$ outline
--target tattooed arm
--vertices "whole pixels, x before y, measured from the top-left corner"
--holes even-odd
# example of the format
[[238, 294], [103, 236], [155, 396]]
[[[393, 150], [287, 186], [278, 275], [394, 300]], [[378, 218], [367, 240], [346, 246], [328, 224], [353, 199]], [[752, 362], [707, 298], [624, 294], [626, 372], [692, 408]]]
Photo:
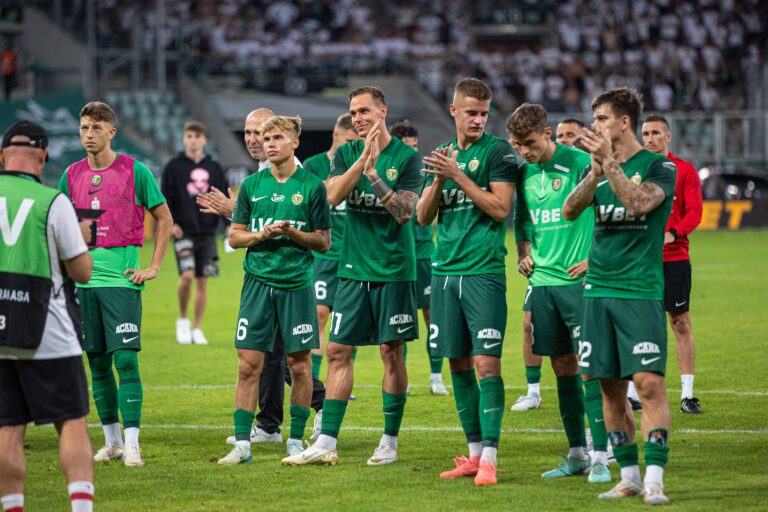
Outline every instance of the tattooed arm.
[[664, 200], [666, 195], [660, 186], [655, 183], [649, 182], [645, 182], [638, 186], [629, 179], [616, 161], [612, 160], [605, 164], [605, 173], [612, 190], [627, 210], [628, 214], [634, 217], [639, 217], [647, 214], [660, 205]]
[[562, 209], [562, 214], [565, 219], [571, 221], [576, 220], [587, 207], [592, 203], [596, 189], [601, 177], [600, 166], [593, 160], [592, 168], [588, 174], [570, 194], [566, 199]]
[[376, 174], [373, 175], [366, 173], [376, 196], [387, 210], [396, 220], [400, 224], [404, 224], [411, 220], [419, 198], [418, 194], [409, 190], [394, 191]]
[[521, 240], [516, 243], [518, 258], [518, 272], [527, 277], [530, 277], [533, 271], [534, 265], [531, 255], [531, 242], [527, 240]]

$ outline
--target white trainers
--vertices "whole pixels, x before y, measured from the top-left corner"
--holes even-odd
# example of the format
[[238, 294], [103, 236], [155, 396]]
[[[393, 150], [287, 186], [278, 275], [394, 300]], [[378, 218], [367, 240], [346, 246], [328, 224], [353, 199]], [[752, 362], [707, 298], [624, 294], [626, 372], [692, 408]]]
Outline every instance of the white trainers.
[[208, 341], [205, 336], [201, 329], [196, 328], [191, 331], [191, 340], [193, 344], [198, 345], [208, 345]]
[[242, 463], [252, 463], [252, 454], [249, 446], [245, 445], [235, 445], [235, 447], [224, 457], [218, 460], [218, 465], [236, 465]]
[[110, 460], [117, 459], [121, 459], [123, 456], [123, 448], [116, 444], [112, 443], [108, 443], [98, 450], [94, 456], [94, 461], [99, 462], [106, 462]]
[[384, 465], [392, 463], [398, 460], [397, 455], [397, 450], [392, 448], [387, 445], [379, 445], [374, 452], [372, 456], [367, 462], [368, 465]]
[[191, 324], [189, 319], [178, 318], [176, 321], [176, 337], [178, 343], [184, 345], [191, 344], [192, 342]]
[[129, 443], [125, 445], [123, 452], [123, 460], [126, 467], [138, 467], [144, 465], [144, 461], [141, 455], [141, 450], [138, 444], [133, 443]]
[[669, 499], [663, 492], [663, 487], [658, 484], [652, 483], [644, 486], [643, 492], [644, 502], [650, 505], [666, 505], [670, 503]]
[[430, 391], [432, 395], [439, 396], [448, 396], [449, 393], [442, 379], [442, 375], [438, 375], [430, 378]]
[[524, 411], [533, 409], [537, 409], [542, 407], [542, 401], [540, 395], [525, 395], [519, 397], [511, 408], [512, 411]]
[[281, 462], [284, 465], [307, 465], [311, 464], [324, 465], [336, 465], [339, 459], [336, 449], [330, 450], [317, 447], [314, 445], [297, 454], [283, 458]]
[[312, 442], [316, 441], [320, 434], [322, 429], [322, 409], [317, 412], [314, 421], [312, 435], [309, 437]]
[[598, 499], [619, 499], [637, 495], [643, 492], [643, 488], [641, 483], [622, 479], [619, 483], [610, 490], [604, 493], [598, 495]]
[[286, 443], [287, 454], [289, 457], [292, 456], [297, 455], [303, 452], [305, 448], [304, 447], [302, 440], [289, 438]]
[[[267, 443], [282, 444], [282, 437], [280, 432], [277, 432], [270, 434], [255, 425], [251, 428], [250, 439], [251, 443]], [[235, 436], [228, 436], [225, 443], [232, 445], [236, 444]]]

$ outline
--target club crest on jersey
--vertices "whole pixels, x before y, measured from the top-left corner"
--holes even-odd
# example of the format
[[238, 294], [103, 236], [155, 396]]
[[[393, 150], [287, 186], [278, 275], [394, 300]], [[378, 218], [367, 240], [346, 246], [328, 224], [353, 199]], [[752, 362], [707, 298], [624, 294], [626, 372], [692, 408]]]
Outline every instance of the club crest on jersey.
[[468, 164], [468, 168], [470, 172], [475, 172], [478, 168], [480, 164], [479, 160], [477, 158], [473, 158]]
[[389, 168], [386, 172], [386, 174], [387, 178], [391, 181], [393, 181], [397, 178], [398, 174], [398, 170], [395, 168]]
[[98, 186], [102, 183], [103, 179], [102, 175], [96, 174], [92, 176], [91, 181], [92, 185], [94, 186]]
[[642, 177], [638, 174], [634, 174], [630, 179], [634, 184], [639, 186], [642, 182]]
[[560, 178], [554, 178], [552, 182], [552, 187], [554, 191], [558, 191], [562, 186], [562, 179]]
[[297, 193], [292, 196], [292, 204], [294, 205], [298, 205], [302, 203], [303, 199], [303, 195], [301, 193]]
[[284, 195], [280, 195], [276, 193], [273, 193], [271, 200], [273, 202], [281, 202], [283, 201], [285, 197]]

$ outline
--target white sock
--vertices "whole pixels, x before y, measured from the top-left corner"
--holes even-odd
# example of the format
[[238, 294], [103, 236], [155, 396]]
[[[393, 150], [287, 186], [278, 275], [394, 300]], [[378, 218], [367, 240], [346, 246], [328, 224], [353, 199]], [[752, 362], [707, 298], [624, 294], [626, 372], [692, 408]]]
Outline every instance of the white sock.
[[603, 464], [607, 466], [608, 464], [608, 453], [605, 451], [593, 451], [592, 454], [592, 461], [593, 463], [597, 462], [601, 462]]
[[579, 460], [585, 460], [589, 459], [589, 455], [585, 447], [573, 447], [569, 449], [569, 457], [575, 458]]
[[24, 500], [24, 495], [21, 493], [13, 493], [15, 494], [10, 494], [0, 497], [0, 501], [2, 504], [4, 511], [10, 510], [16, 508], [23, 508]]
[[122, 448], [123, 444], [122, 437], [119, 423], [113, 423], [111, 424], [102, 425], [103, 430], [107, 444], [114, 444]]
[[440, 373], [431, 373], [430, 376], [430, 382], [438, 381], [442, 381], [442, 374]]
[[481, 454], [483, 450], [483, 447], [481, 442], [470, 442], [469, 444], [468, 442], [469, 452], [470, 458], [475, 457], [480, 457]]
[[385, 434], [383, 434], [380, 441], [379, 446], [388, 446], [393, 449], [397, 451], [397, 436], [392, 436]]
[[236, 440], [235, 445], [236, 443], [236, 446], [241, 448], [250, 450], [251, 444], [250, 440]]
[[530, 384], [529, 382], [528, 387], [528, 396], [537, 395], [535, 396], [540, 396], [540, 383]]
[[654, 465], [647, 465], [645, 477], [644, 481], [644, 485], [648, 486], [650, 484], [657, 484], [663, 487], [663, 478], [664, 468], [660, 466]]
[[634, 382], [630, 381], [628, 385], [627, 396], [632, 399], [640, 402], [640, 398], [635, 387]]
[[688, 374], [686, 375], [681, 375], [682, 389], [681, 395], [681, 399], [689, 398], [693, 398], [693, 390], [694, 374]]
[[323, 434], [321, 434], [318, 438], [314, 445], [321, 449], [326, 450], [335, 450], [337, 445], [337, 438]]
[[480, 461], [487, 461], [491, 462], [494, 466], [496, 465], [497, 455], [498, 448], [491, 447], [485, 446], [487, 447], [483, 447], [481, 456]]
[[621, 479], [631, 481], [637, 483], [641, 482], [640, 470], [639, 465], [634, 465], [630, 466], [620, 468], [621, 475]]
[[72, 512], [93, 512], [93, 506], [94, 486], [92, 482], [84, 481], [76, 481], [68, 484], [68, 494], [70, 495]]
[[139, 445], [139, 427], [130, 427], [124, 429], [125, 439], [125, 444], [134, 444]]

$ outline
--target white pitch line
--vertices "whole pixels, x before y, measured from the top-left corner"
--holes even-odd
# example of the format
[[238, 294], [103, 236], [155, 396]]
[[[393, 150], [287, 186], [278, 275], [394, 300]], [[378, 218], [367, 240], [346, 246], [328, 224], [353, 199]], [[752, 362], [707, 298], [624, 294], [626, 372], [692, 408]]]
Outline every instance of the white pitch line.
[[[672, 432], [697, 435], [742, 434], [768, 435], [768, 428], [761, 429], [677, 429]], [[193, 430], [231, 430], [234, 426], [228, 425], [170, 424], [143, 424], [142, 429]], [[563, 429], [547, 428], [504, 428], [501, 432], [508, 433], [537, 434], [563, 434]], [[404, 426], [399, 430], [418, 432], [462, 432], [460, 427], [439, 426], [435, 427], [423, 426]], [[382, 432], [382, 426], [343, 426], [342, 431]], [[101, 424], [90, 423], [89, 428], [101, 428]]]
[[[143, 386], [143, 390], [203, 390], [234, 389], [234, 384], [197, 385], [191, 384], [184, 384], [182, 385], [169, 385]], [[710, 390], [701, 390], [697, 389], [695, 394], [708, 395], [756, 396], [768, 396], [768, 391], [743, 391], [722, 389]], [[378, 384], [356, 384], [353, 388], [368, 389], [378, 389], [382, 386]], [[504, 388], [508, 390], [526, 390], [527, 386], [521, 386], [505, 385]], [[411, 388], [428, 388], [430, 385], [422, 384], [411, 384]], [[541, 386], [541, 390], [555, 391], [557, 388], [553, 386]], [[667, 394], [678, 394], [678, 391], [670, 389]], [[452, 386], [446, 385], [451, 390]]]

